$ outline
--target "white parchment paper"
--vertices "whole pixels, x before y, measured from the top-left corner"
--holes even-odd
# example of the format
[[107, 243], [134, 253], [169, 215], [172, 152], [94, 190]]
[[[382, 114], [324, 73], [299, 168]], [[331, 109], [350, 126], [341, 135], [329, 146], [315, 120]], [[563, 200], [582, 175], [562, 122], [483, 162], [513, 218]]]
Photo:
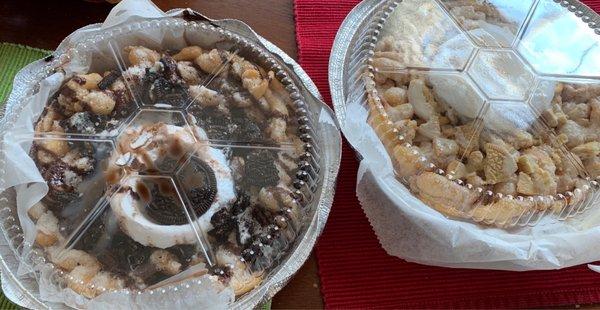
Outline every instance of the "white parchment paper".
[[566, 221], [560, 221], [550, 216], [543, 219], [535, 227], [525, 227], [508, 230], [488, 227], [469, 222], [449, 219], [414, 197], [406, 187], [395, 178], [391, 161], [378, 137], [366, 122], [367, 112], [360, 103], [348, 103], [346, 120], [341, 125], [347, 138], [363, 157], [360, 166], [357, 181], [357, 195], [366, 214], [382, 246], [388, 254], [413, 262], [430, 265], [449, 267], [492, 269], [521, 271], [526, 270], [557, 269], [600, 260], [600, 208], [593, 207], [585, 213]]

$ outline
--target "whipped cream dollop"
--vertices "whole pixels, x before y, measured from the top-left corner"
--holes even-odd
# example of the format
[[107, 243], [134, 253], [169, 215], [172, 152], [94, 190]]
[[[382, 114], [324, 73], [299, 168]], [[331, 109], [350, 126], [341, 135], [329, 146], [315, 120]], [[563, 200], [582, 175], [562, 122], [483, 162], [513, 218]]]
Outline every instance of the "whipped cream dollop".
[[[122, 182], [121, 187], [129, 189], [115, 194], [110, 201], [110, 206], [116, 217], [123, 232], [142, 245], [166, 248], [181, 244], [194, 244], [198, 242], [201, 233], [212, 229], [210, 219], [215, 212], [233, 202], [236, 197], [232, 173], [225, 155], [221, 150], [211, 147], [207, 144], [197, 143], [190, 128], [158, 123], [148, 126], [127, 129], [126, 136], [119, 140], [118, 152], [114, 154], [111, 162], [123, 169], [124, 165], [130, 169], [129, 176]], [[151, 218], [145, 211], [148, 202], [141, 198], [146, 194], [141, 189], [139, 185], [145, 177], [137, 173], [153, 166], [171, 151], [173, 143], [177, 144], [182, 156], [189, 153], [206, 163], [214, 172], [216, 181], [216, 193], [215, 198], [206, 212], [199, 216], [192, 224], [188, 223], [180, 225], [166, 225], [158, 223]], [[195, 129], [196, 132], [202, 132], [202, 129]]]

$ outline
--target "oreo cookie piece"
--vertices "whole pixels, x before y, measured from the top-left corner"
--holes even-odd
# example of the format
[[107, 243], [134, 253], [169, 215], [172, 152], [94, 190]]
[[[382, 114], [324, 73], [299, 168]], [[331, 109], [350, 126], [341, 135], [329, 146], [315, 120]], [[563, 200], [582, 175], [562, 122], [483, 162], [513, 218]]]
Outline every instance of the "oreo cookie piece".
[[256, 123], [251, 120], [247, 118], [236, 118], [235, 121], [236, 126], [233, 133], [233, 137], [236, 141], [241, 142], [260, 142], [264, 140], [263, 133], [261, 129]]
[[160, 60], [161, 65], [162, 64], [163, 68], [163, 72], [165, 76], [172, 80], [174, 80], [178, 79], [177, 70], [177, 64], [175, 60], [170, 56], [163, 56]]
[[208, 210], [211, 206], [216, 198], [217, 192], [217, 181], [214, 172], [210, 166], [202, 160], [196, 157], [192, 157], [189, 164], [193, 170], [194, 175], [193, 180], [195, 187], [189, 190], [187, 194], [189, 200], [196, 215], [199, 216]]
[[96, 133], [96, 127], [91, 117], [91, 113], [87, 111], [83, 112], [78, 112], [74, 114], [68, 118], [61, 121], [61, 127], [65, 128], [67, 132], [71, 133], [92, 134]]
[[246, 157], [245, 170], [245, 174], [244, 178], [247, 184], [252, 186], [263, 187], [275, 186], [279, 181], [278, 171], [275, 165], [276, 158], [273, 152], [268, 150], [255, 150], [248, 153]]
[[112, 70], [114, 71], [109, 72], [106, 76], [104, 76], [98, 84], [98, 88], [101, 90], [104, 90], [110, 87], [121, 75], [119, 72]]
[[239, 192], [237, 197], [236, 200], [232, 206], [231, 211], [232, 214], [235, 215], [241, 214], [243, 212], [249, 207], [250, 207], [251, 202], [250, 201], [250, 196], [244, 191], [240, 191], [242, 192]]
[[56, 214], [60, 213], [64, 207], [79, 200], [80, 196], [78, 192], [68, 190], [66, 191], [59, 189], [54, 188], [50, 188], [46, 196], [42, 200], [45, 206], [47, 207]]
[[[116, 232], [112, 237], [110, 245], [107, 251], [103, 251], [98, 257], [105, 267], [116, 273], [125, 275], [146, 263], [151, 253], [151, 248], [143, 245], [135, 241], [128, 236], [120, 232]], [[112, 262], [112, 266], [104, 261]]]
[[179, 261], [185, 263], [186, 265], [191, 261], [194, 256], [198, 255], [202, 255], [203, 254], [199, 254], [199, 250], [196, 245], [190, 244], [184, 244], [180, 245], [176, 245], [170, 248], [169, 249], [170, 252], [176, 255]]
[[253, 242], [255, 238], [255, 233], [260, 227], [260, 225], [250, 217], [242, 217], [237, 220], [236, 239], [240, 245], [244, 246]]
[[[109, 217], [110, 211], [105, 210], [102, 215], [97, 218], [85, 231], [79, 240], [75, 243], [75, 248], [88, 252], [92, 252], [99, 247], [106, 247], [111, 241], [111, 232], [107, 228], [106, 222], [110, 220]], [[67, 229], [70, 234], [75, 227], [80, 224], [83, 219], [78, 219], [73, 221], [72, 225], [67, 225], [72, 229]]]
[[226, 243], [231, 233], [236, 227], [236, 222], [233, 216], [229, 212], [225, 207], [215, 213], [211, 218], [210, 222], [213, 226], [213, 229], [208, 232], [208, 235], [213, 237], [218, 243]]
[[185, 211], [183, 208], [172, 195], [160, 193], [161, 192], [156, 185], [151, 192], [152, 197], [146, 206], [145, 210], [150, 218], [160, 224], [167, 225], [182, 225], [188, 222]]
[[197, 121], [197, 125], [205, 131], [209, 139], [218, 140], [230, 140], [232, 137], [236, 127], [230, 116], [223, 113], [214, 108], [204, 108], [200, 109], [195, 109], [191, 111]]
[[176, 81], [173, 81], [161, 76], [160, 76], [150, 85], [149, 92], [149, 99], [152, 104], [163, 104], [172, 106], [177, 107], [183, 106], [191, 101], [190, 97], [186, 86]]

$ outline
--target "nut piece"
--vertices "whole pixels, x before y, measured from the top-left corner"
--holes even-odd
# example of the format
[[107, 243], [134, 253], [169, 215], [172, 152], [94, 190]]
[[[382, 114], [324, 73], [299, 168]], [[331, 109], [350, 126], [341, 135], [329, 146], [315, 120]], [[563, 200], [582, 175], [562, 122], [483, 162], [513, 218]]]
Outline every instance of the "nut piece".
[[195, 86], [190, 86], [189, 91], [195, 102], [199, 104], [204, 107], [216, 107], [225, 102], [225, 97], [221, 94], [216, 91], [207, 88], [204, 86], [193, 85]]
[[61, 140], [55, 139], [57, 140], [44, 140], [39, 142], [41, 147], [45, 150], [57, 156], [61, 157], [68, 153], [69, 152], [69, 148], [68, 144], [66, 140]]
[[468, 210], [474, 204], [478, 197], [476, 193], [468, 189], [449, 180], [443, 176], [430, 172], [425, 172], [420, 175], [411, 178], [410, 182], [410, 186], [420, 199], [437, 210], [447, 215], [464, 217], [464, 210]]
[[408, 147], [404, 145], [396, 145], [393, 149], [392, 153], [394, 166], [396, 174], [402, 177], [410, 176], [416, 174], [420, 170], [420, 166], [419, 161], [420, 153], [418, 147], [412, 146]]
[[91, 298], [95, 297], [97, 293], [90, 287], [90, 281], [95, 277], [99, 270], [99, 265], [98, 268], [93, 268], [86, 266], [76, 266], [69, 274], [67, 278], [68, 287], [74, 291], [86, 297]]
[[176, 256], [170, 252], [165, 250], [160, 249], [156, 250], [151, 254], [149, 259], [151, 264], [153, 264], [156, 270], [160, 271], [168, 275], [174, 275], [178, 274], [181, 270], [181, 263], [179, 263]]
[[473, 151], [468, 155], [467, 160], [467, 167], [469, 171], [474, 172], [475, 172], [483, 170], [484, 158], [482, 152], [478, 151]]
[[554, 179], [553, 174], [548, 171], [538, 168], [535, 172], [529, 175], [523, 172], [519, 173], [517, 185], [517, 191], [522, 194], [529, 195], [552, 195], [556, 194], [557, 188], [557, 180]]
[[471, 122], [461, 126], [457, 126], [455, 132], [454, 137], [455, 135], [455, 140], [464, 152], [469, 153], [473, 151], [478, 151], [479, 149], [480, 132], [477, 128], [476, 124], [473, 122]]
[[552, 128], [557, 127], [559, 123], [558, 122], [558, 118], [554, 112], [550, 109], [543, 111], [542, 113], [542, 117], [546, 122], [546, 124]]
[[211, 74], [215, 74], [219, 70], [223, 64], [220, 53], [216, 48], [207, 53], [200, 54], [194, 61], [201, 69], [207, 73]]
[[[402, 135], [407, 142], [410, 142], [415, 138], [417, 129], [417, 122], [413, 120], [399, 120], [393, 124], [393, 127], [398, 130], [398, 135]], [[394, 135], [394, 136], [392, 141], [389, 142], [397, 142], [397, 135]]]
[[429, 139], [433, 139], [442, 135], [438, 116], [436, 115], [432, 115], [426, 123], [421, 124], [418, 128], [417, 132], [421, 135], [428, 138]]
[[252, 94], [254, 98], [259, 99], [264, 96], [267, 90], [270, 82], [266, 79], [262, 79], [261, 73], [257, 70], [245, 70], [242, 75], [242, 82], [244, 87]]
[[272, 139], [277, 142], [284, 142], [288, 141], [286, 130], [287, 130], [287, 124], [285, 120], [281, 118], [272, 118], [269, 122], [268, 126], [267, 131]]
[[413, 106], [415, 114], [419, 117], [427, 121], [435, 114], [434, 108], [432, 104], [433, 98], [423, 80], [419, 79], [415, 79], [410, 82], [408, 90], [408, 99], [411, 105]]
[[457, 143], [453, 140], [443, 138], [439, 137], [435, 137], [433, 140], [433, 149], [436, 156], [440, 157], [444, 157], [448, 156], [455, 155], [458, 153], [459, 148]]
[[566, 123], [559, 128], [559, 134], [563, 134], [568, 138], [567, 147], [571, 148], [584, 143], [585, 138], [586, 134], [585, 129], [575, 122], [571, 120], [567, 120]]
[[39, 203], [35, 203], [28, 211], [28, 215], [35, 221], [37, 221], [47, 210], [45, 206], [42, 203], [38, 202]]
[[201, 81], [197, 70], [193, 66], [191, 62], [187, 61], [182, 61], [177, 63], [177, 68], [178, 72], [187, 84], [196, 85], [200, 83]]
[[407, 103], [407, 92], [404, 88], [396, 87], [391, 87], [384, 92], [383, 97], [389, 105], [393, 107]]
[[128, 55], [129, 62], [133, 65], [138, 65], [144, 67], [149, 67], [153, 66], [156, 62], [160, 60], [160, 54], [157, 52], [142, 46], [127, 46], [124, 50]]
[[83, 87], [84, 88], [88, 90], [97, 90], [98, 88], [98, 83], [102, 80], [102, 76], [97, 73], [89, 73], [91, 74], [83, 75], [78, 75], [76, 76], [84, 82]]
[[511, 182], [502, 182], [495, 184], [493, 188], [495, 193], [501, 193], [505, 195], [516, 195], [517, 191], [515, 183]]
[[262, 281], [262, 274], [256, 272], [252, 272], [247, 269], [242, 270], [237, 270], [233, 272], [232, 277], [230, 281], [230, 284], [236, 296], [239, 296], [244, 294], [259, 286]]
[[466, 166], [461, 162], [457, 160], [454, 160], [448, 164], [447, 168], [448, 174], [452, 175], [454, 179], [461, 179], [465, 177], [468, 173]]
[[36, 238], [36, 243], [41, 246], [46, 247], [51, 246], [57, 242], [60, 236], [58, 225], [58, 220], [50, 210], [40, 216], [36, 224], [37, 233]]
[[528, 174], [532, 173], [538, 169], [538, 167], [537, 163], [535, 159], [532, 155], [527, 154], [519, 157], [518, 161], [518, 165], [519, 169], [520, 170]]
[[519, 200], [506, 198], [502, 198], [497, 201], [487, 205], [480, 205], [473, 210], [473, 220], [489, 223], [495, 223], [500, 226], [509, 225], [516, 220], [527, 210], [535, 207], [535, 203], [528, 200]]
[[97, 259], [93, 256], [83, 251], [79, 250], [72, 249], [68, 250], [64, 250], [57, 248], [49, 248], [49, 256], [50, 260], [61, 268], [70, 271], [79, 266], [83, 266], [91, 268], [100, 268], [100, 264]]
[[269, 103], [271, 114], [277, 116], [282, 117], [286, 117], [288, 116], [288, 112], [285, 101], [284, 101], [279, 93], [274, 92], [269, 89], [268, 88], [264, 94], [264, 97], [267, 101]]
[[203, 53], [203, 49], [197, 46], [189, 46], [184, 48], [179, 52], [172, 57], [176, 61], [192, 61], [194, 60]]
[[89, 298], [95, 297], [106, 291], [112, 291], [119, 290], [125, 288], [125, 281], [122, 279], [108, 272], [100, 271], [90, 280], [84, 286], [81, 291], [76, 290], [74, 285], [70, 285], [71, 288], [75, 290], [79, 293]]
[[96, 114], [101, 115], [109, 115], [113, 110], [115, 106], [115, 101], [111, 95], [107, 92], [101, 91], [92, 91], [83, 98], [83, 101], [87, 103], [91, 111]]
[[587, 143], [574, 147], [571, 151], [581, 159], [584, 160], [593, 158], [600, 154], [600, 142], [596, 141]]

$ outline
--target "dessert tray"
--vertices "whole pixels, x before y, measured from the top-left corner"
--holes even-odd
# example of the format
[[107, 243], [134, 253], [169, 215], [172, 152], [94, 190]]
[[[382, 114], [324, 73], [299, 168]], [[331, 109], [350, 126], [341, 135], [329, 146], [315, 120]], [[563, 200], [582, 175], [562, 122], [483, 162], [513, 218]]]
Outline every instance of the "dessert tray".
[[10, 251], [3, 251], [3, 278], [23, 289], [18, 297], [34, 308], [63, 303], [71, 307], [92, 308], [112, 305], [160, 308], [180, 306], [251, 308], [271, 297], [304, 262], [327, 218], [340, 156], [340, 137], [336, 125], [311, 81], [293, 60], [239, 21], [212, 21], [191, 10], [175, 10], [165, 14], [149, 3], [125, 1], [115, 7], [104, 24], [87, 26], [68, 37], [51, 57], [26, 67], [17, 77], [1, 127], [3, 135], [2, 211], [5, 216], [4, 231]]
[[[586, 255], [571, 259], [555, 259], [566, 245], [539, 240], [542, 254], [523, 255], [524, 242], [537, 242], [540, 238], [562, 237], [564, 233], [594, 233], [598, 218], [597, 205], [600, 145], [598, 131], [600, 66], [596, 60], [598, 55], [597, 14], [577, 1], [548, 1], [404, 0], [400, 1], [363, 1], [345, 20], [336, 38], [330, 62], [330, 81], [335, 110], [342, 130], [362, 160], [357, 191], [364, 208], [388, 253], [417, 261], [440, 265], [508, 269], [537, 268], [554, 268], [584, 262]], [[398, 230], [415, 235], [407, 240], [397, 240]], [[472, 245], [466, 252], [451, 244]], [[486, 247], [497, 249], [497, 253], [486, 252]], [[578, 254], [585, 246], [577, 242]]]
[[[392, 160], [395, 174], [418, 197], [429, 206], [449, 216], [500, 226], [509, 226], [534, 224], [547, 213], [565, 219], [589, 208], [597, 186], [600, 144], [597, 132], [600, 108], [597, 98], [600, 92], [597, 81], [598, 67], [594, 61], [596, 37], [593, 30], [579, 20], [575, 13], [565, 16], [561, 5], [551, 1], [526, 1], [501, 3], [493, 1], [406, 1], [386, 3], [376, 34], [372, 36], [364, 79], [369, 124], [373, 127]], [[584, 26], [575, 29], [595, 39], [585, 44], [554, 47], [551, 43], [558, 31], [574, 19]], [[557, 59], [549, 61], [544, 55]]]

